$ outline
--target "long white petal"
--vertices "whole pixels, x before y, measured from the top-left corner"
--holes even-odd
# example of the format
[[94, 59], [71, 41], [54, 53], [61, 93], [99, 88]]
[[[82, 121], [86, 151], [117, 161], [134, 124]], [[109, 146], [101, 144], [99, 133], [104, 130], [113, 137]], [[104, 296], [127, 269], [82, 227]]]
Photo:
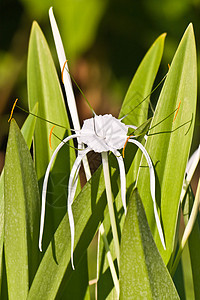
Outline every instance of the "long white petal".
[[77, 133], [76, 135], [72, 135], [67, 137], [58, 145], [53, 154], [48, 165], [45, 175], [43, 184], [42, 195], [42, 201], [41, 216], [40, 227], [39, 244], [39, 248], [41, 252], [42, 250], [42, 240], [44, 228], [45, 210], [46, 201], [46, 197], [48, 180], [50, 172], [51, 167], [55, 157], [58, 152], [65, 144], [67, 142], [71, 139], [79, 137], [79, 136]]
[[126, 177], [124, 163], [123, 159], [119, 151], [115, 150], [112, 151], [113, 153], [116, 157], [118, 164], [120, 172], [121, 191], [121, 193], [122, 203], [124, 208], [125, 214], [127, 213], [126, 200]]
[[134, 139], [129, 139], [129, 142], [131, 142], [137, 145], [143, 153], [146, 159], [149, 166], [150, 178], [150, 189], [153, 202], [154, 212], [156, 222], [160, 238], [161, 241], [164, 249], [166, 250], [166, 248], [163, 233], [160, 221], [158, 214], [156, 205], [155, 192], [155, 175], [153, 165], [150, 157], [148, 153], [144, 147], [141, 143]]
[[[138, 127], [134, 125], [127, 125], [128, 128], [132, 128], [136, 130]], [[144, 138], [146, 141], [147, 139], [147, 135], [145, 133]]]
[[72, 119], [73, 124], [75, 129], [79, 130], [80, 129], [80, 125], [77, 110], [75, 99], [72, 87], [71, 79], [69, 73], [68, 66], [66, 62], [66, 58], [64, 49], [60, 34], [57, 25], [53, 12], [52, 6], [49, 10], [49, 16], [53, 34], [54, 39], [58, 57], [60, 65], [61, 71], [62, 71], [64, 64], [65, 64], [65, 69], [63, 73], [63, 79], [65, 90], [66, 92], [68, 105]]
[[199, 146], [195, 152], [193, 153], [188, 162], [186, 167], [185, 178], [183, 182], [183, 184], [180, 199], [181, 204], [183, 200], [188, 187], [191, 181], [195, 171], [198, 165], [200, 158], [200, 144]]
[[75, 231], [74, 221], [72, 209], [72, 205], [74, 198], [75, 193], [76, 191], [77, 183], [77, 179], [75, 179], [75, 184], [74, 182], [74, 178], [80, 168], [81, 162], [84, 156], [91, 150], [90, 148], [86, 148], [86, 149], [80, 152], [79, 152], [78, 156], [75, 161], [70, 174], [68, 186], [68, 199], [67, 203], [68, 207], [68, 213], [69, 221], [71, 236], [71, 260], [72, 268], [75, 269], [74, 267], [73, 256], [74, 241]]
[[[61, 72], [63, 69], [65, 63], [65, 68], [63, 74], [63, 80], [67, 98], [67, 101], [73, 125], [75, 129], [80, 130], [80, 125], [77, 108], [75, 99], [72, 86], [71, 80], [68, 67], [66, 60], [66, 57], [62, 41], [56, 21], [53, 13], [53, 9], [52, 6], [49, 10], [49, 15], [51, 27], [52, 27], [52, 31], [56, 48], [60, 66]], [[87, 180], [89, 180], [91, 176], [91, 174], [89, 166], [87, 159], [83, 158], [83, 164]], [[79, 138], [78, 140], [78, 148], [80, 149], [84, 149], [83, 143], [79, 143]]]

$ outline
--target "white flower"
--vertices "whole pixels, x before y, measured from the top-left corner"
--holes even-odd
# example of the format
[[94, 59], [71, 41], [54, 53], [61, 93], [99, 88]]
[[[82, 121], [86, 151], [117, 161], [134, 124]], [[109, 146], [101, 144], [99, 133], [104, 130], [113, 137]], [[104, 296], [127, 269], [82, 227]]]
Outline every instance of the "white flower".
[[[47, 189], [48, 180], [52, 164], [58, 152], [65, 144], [67, 142], [72, 139], [77, 138], [79, 143], [86, 145], [85, 149], [78, 151], [78, 154], [71, 171], [68, 184], [68, 194], [67, 205], [71, 235], [71, 260], [72, 266], [74, 269], [73, 259], [74, 237], [75, 233], [72, 206], [76, 190], [78, 178], [78, 174], [82, 161], [88, 152], [92, 150], [99, 153], [109, 152], [111, 151], [115, 156], [117, 160], [120, 174], [121, 194], [122, 201], [125, 213], [126, 213], [126, 180], [124, 162], [119, 150], [123, 148], [126, 142], [133, 143], [141, 149], [146, 159], [149, 167], [150, 175], [150, 190], [153, 202], [154, 212], [156, 222], [161, 241], [165, 250], [165, 242], [156, 206], [155, 191], [155, 175], [153, 165], [150, 157], [143, 145], [132, 136], [127, 135], [129, 127], [130, 128], [136, 129], [136, 126], [130, 125], [126, 125], [122, 123], [122, 119], [117, 119], [110, 114], [100, 115], [95, 114], [92, 118], [85, 120], [81, 130], [76, 130], [75, 134], [67, 137], [58, 145], [53, 154], [47, 168], [44, 180], [42, 194], [42, 204], [40, 228], [39, 247], [40, 251], [42, 251], [42, 239], [44, 226], [45, 208]], [[51, 8], [50, 13], [53, 25], [56, 26], [55, 20], [53, 17], [53, 13]], [[54, 27], [53, 31], [58, 33], [58, 29]], [[70, 94], [71, 90], [70, 82], [68, 82], [68, 86], [70, 86]], [[56, 39], [60, 41], [60, 36]], [[69, 75], [68, 77], [70, 81]]]
[[[132, 125], [125, 125], [121, 120], [117, 119], [110, 114], [104, 115], [96, 115], [92, 118], [85, 120], [82, 128], [79, 132], [64, 139], [57, 147], [52, 156], [46, 171], [43, 185], [42, 198], [42, 208], [41, 219], [40, 236], [39, 247], [42, 252], [42, 239], [44, 223], [45, 209], [47, 186], [49, 176], [52, 164], [56, 155], [63, 145], [71, 139], [77, 138], [88, 147], [83, 150], [78, 152], [78, 155], [75, 161], [70, 174], [68, 186], [68, 198], [67, 202], [68, 206], [68, 211], [71, 234], [71, 251], [72, 267], [73, 265], [73, 257], [74, 235], [74, 223], [72, 209], [72, 204], [76, 190], [78, 175], [82, 160], [87, 153], [92, 150], [99, 153], [111, 151], [115, 156], [118, 162], [121, 182], [121, 196], [124, 209], [126, 214], [126, 184], [125, 169], [123, 159], [119, 151], [118, 150], [122, 149], [127, 140], [128, 136], [127, 137], [128, 128], [132, 128]], [[153, 202], [155, 218], [161, 241], [165, 249], [165, 244], [162, 230], [156, 206], [155, 191], [155, 177], [153, 165], [149, 155], [143, 145], [131, 136], [127, 141], [137, 145], [143, 153], [148, 163], [150, 174], [150, 190]]]

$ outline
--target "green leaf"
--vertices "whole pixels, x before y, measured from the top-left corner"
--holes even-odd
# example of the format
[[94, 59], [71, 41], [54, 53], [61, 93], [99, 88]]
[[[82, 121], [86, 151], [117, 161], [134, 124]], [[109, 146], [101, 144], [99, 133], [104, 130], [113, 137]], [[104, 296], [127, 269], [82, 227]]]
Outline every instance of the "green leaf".
[[39, 196], [37, 180], [30, 153], [23, 137], [19, 129], [14, 120], [11, 120], [10, 130], [6, 153], [4, 178], [5, 182], [5, 189], [4, 193], [5, 203], [5, 230], [4, 237], [5, 253], [6, 271], [7, 277], [9, 298], [14, 299], [26, 299], [28, 293], [29, 285], [32, 281], [39, 263], [38, 249], [37, 245], [39, 225]]
[[[158, 71], [163, 53], [164, 43], [166, 35], [167, 34], [163, 34], [159, 37], [158, 37], [146, 54], [139, 66], [133, 78], [126, 95], [122, 105], [119, 117], [120, 118], [128, 114], [123, 121], [126, 125], [130, 125], [141, 126], [147, 119], [150, 99], [150, 95], [154, 81]], [[136, 181], [140, 161], [142, 156], [140, 151], [136, 154], [138, 148], [131, 145], [127, 145], [125, 157], [126, 169], [130, 169], [127, 175], [127, 188]]]
[[121, 241], [120, 272], [120, 299], [133, 299], [137, 296], [141, 298], [150, 299], [180, 299], [173, 284], [172, 280], [155, 244], [147, 221], [142, 203], [139, 195], [137, 189], [135, 189], [130, 197], [129, 202], [128, 210], [123, 229]]
[[193, 281], [195, 297], [196, 300], [200, 299], [200, 288], [199, 284], [200, 272], [200, 261], [199, 254], [198, 250], [200, 246], [200, 225], [199, 227], [200, 221], [200, 217], [198, 214], [198, 218], [196, 221], [192, 232], [189, 238], [189, 248], [191, 264], [193, 277]]
[[166, 35], [167, 34], [163, 34], [157, 38], [151, 47], [146, 54], [139, 66], [135, 74], [129, 87], [124, 100], [120, 111], [119, 118], [121, 118], [127, 114], [129, 115], [124, 119], [124, 123], [128, 125], [131, 124], [136, 126], [140, 126], [144, 122], [147, 120], [149, 104], [150, 99], [150, 95], [154, 81], [158, 71], [163, 53], [164, 43]]
[[[163, 226], [167, 250], [164, 250], [159, 238], [155, 222], [149, 184], [149, 172], [148, 167], [140, 168], [138, 180], [138, 188], [145, 210], [149, 224], [159, 250], [166, 264], [168, 262], [174, 247], [174, 244], [178, 214], [180, 195], [193, 134], [194, 122], [196, 106], [197, 90], [196, 50], [193, 28], [190, 23], [181, 41], [174, 57], [166, 80], [161, 92], [151, 126], [152, 130], [149, 130], [149, 136], [145, 147], [149, 154], [154, 164], [156, 173], [156, 197], [158, 206], [161, 208], [161, 219]], [[173, 122], [175, 111], [178, 107], [180, 100], [181, 103], [179, 111], [175, 121]], [[147, 166], [144, 157], [140, 165]]]
[[74, 256], [75, 267], [77, 270], [73, 271], [71, 267], [70, 257], [71, 251], [70, 239], [71, 240], [68, 218], [68, 214], [65, 215], [57, 229], [52, 240], [45, 253], [32, 284], [28, 297], [28, 299], [55, 299], [63, 280], [67, 286], [71, 277], [78, 270], [78, 266], [99, 225], [103, 218], [103, 214], [106, 204], [106, 200], [104, 180], [102, 172], [102, 168], [99, 168], [92, 177], [90, 181], [86, 184], [81, 192], [75, 200], [72, 206], [75, 224], [75, 233]]
[[[36, 117], [30, 114], [27, 118], [23, 125], [21, 129], [21, 132], [24, 138], [29, 149], [31, 148], [31, 146], [33, 138], [35, 127], [36, 121]], [[36, 103], [31, 113], [34, 113], [32, 114], [37, 115], [38, 109], [38, 103]]]
[[0, 296], [1, 294], [1, 284], [3, 268], [3, 249], [4, 231], [4, 170], [3, 170], [0, 177]]
[[[149, 125], [149, 121], [147, 121], [149, 102], [150, 100], [148, 96], [139, 106], [138, 104], [147, 96], [151, 93], [152, 88], [162, 57], [165, 38], [166, 34], [162, 34], [153, 44], [145, 56], [138, 68], [133, 78], [123, 102], [119, 117], [120, 118], [127, 114], [129, 115], [122, 121], [128, 125], [132, 125], [141, 126], [140, 129], [146, 129]], [[98, 295], [98, 299], [104, 299], [109, 296], [111, 298], [115, 296], [115, 290], [111, 291], [113, 287], [113, 283], [106, 258], [102, 239], [98, 239], [100, 243], [99, 248], [99, 272]], [[140, 150], [136, 155], [137, 148], [132, 145], [127, 145], [125, 152], [125, 162], [126, 170], [128, 173], [126, 177], [127, 193], [127, 200], [134, 185], [137, 176], [141, 155]], [[124, 220], [124, 216], [122, 214], [123, 209], [121, 201], [121, 196], [120, 193], [115, 196], [115, 209], [117, 218], [120, 228], [122, 228]], [[115, 253], [111, 236], [109, 216], [106, 208], [104, 219], [104, 228], [107, 235], [110, 246], [113, 259], [115, 259]], [[116, 178], [111, 184], [115, 185], [117, 180], [119, 186], [119, 179]], [[116, 172], [119, 172], [115, 162], [111, 165], [115, 167]], [[114, 296], [111, 294], [114, 293]]]
[[[62, 140], [66, 130], [65, 128], [70, 128], [60, 85], [50, 51], [44, 36], [38, 24], [34, 21], [32, 28], [30, 38], [28, 56], [28, 71], [27, 75], [28, 79], [28, 102], [30, 111], [32, 111], [34, 105], [38, 102], [38, 116], [55, 123], [64, 126], [64, 128], [59, 128], [58, 125], [55, 129], [55, 134]], [[52, 153], [49, 144], [49, 134], [53, 124], [41, 120], [37, 120], [36, 127], [36, 132], [34, 140], [35, 152], [35, 160], [37, 175], [39, 180], [43, 177]], [[75, 159], [75, 151], [66, 147], [65, 152], [65, 159], [69, 156], [68, 163], [69, 165], [70, 159]], [[60, 140], [52, 137], [52, 147], [54, 150], [60, 142]], [[57, 161], [56, 168], [59, 173], [63, 169], [61, 159]], [[67, 167], [63, 168], [66, 171]]]
[[[55, 123], [63, 126], [69, 129], [70, 128], [61, 88], [51, 54], [44, 36], [41, 30], [36, 22], [34, 22], [32, 28], [30, 38], [28, 56], [28, 95], [29, 107], [30, 112], [37, 101], [38, 103], [38, 116]], [[58, 154], [51, 172], [48, 186], [46, 211], [45, 226], [43, 245], [43, 249], [46, 249], [57, 227], [64, 215], [66, 211], [67, 185], [71, 167], [75, 159], [75, 150], [67, 145], [61, 149]], [[49, 143], [49, 136], [52, 126], [52, 124], [37, 118], [34, 140], [34, 154], [36, 171], [39, 182], [39, 188], [41, 189], [45, 172], [53, 152], [50, 148]], [[52, 135], [52, 147], [53, 151], [67, 133], [66, 129], [56, 126], [53, 131], [59, 138], [59, 139]], [[73, 147], [73, 141], [69, 144]], [[78, 190], [80, 190], [80, 186], [78, 186]], [[68, 134], [71, 134], [69, 130]]]
[[[199, 255], [200, 239], [200, 217], [199, 212], [198, 214], [191, 233], [188, 240], [188, 245], [190, 260], [192, 271], [192, 276], [194, 289], [195, 299], [200, 299], [200, 288], [199, 284], [200, 272], [200, 259]], [[186, 199], [186, 203], [184, 206], [184, 211], [183, 211], [185, 223], [187, 224], [194, 202], [194, 196], [190, 186], [189, 187], [188, 193]]]
[[[0, 274], [2, 274], [2, 262], [3, 256], [2, 258], [3, 250], [4, 230], [4, 170], [3, 168], [0, 179], [0, 259]], [[31, 115], [29, 115], [23, 125], [21, 129], [22, 134], [30, 150], [30, 148], [32, 143], [33, 135], [35, 127], [35, 117]], [[36, 114], [37, 112], [37, 106], [35, 106], [33, 110], [33, 113]], [[2, 277], [0, 275], [0, 291], [1, 289], [1, 281]]]

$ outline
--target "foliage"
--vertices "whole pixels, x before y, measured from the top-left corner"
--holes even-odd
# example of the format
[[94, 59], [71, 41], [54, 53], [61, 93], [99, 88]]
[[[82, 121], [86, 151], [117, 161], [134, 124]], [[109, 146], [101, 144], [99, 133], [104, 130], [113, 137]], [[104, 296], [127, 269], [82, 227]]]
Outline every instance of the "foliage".
[[[70, 260], [70, 230], [65, 204], [67, 185], [70, 169], [75, 159], [75, 149], [65, 146], [55, 161], [51, 174], [51, 183], [48, 187], [48, 197], [43, 252], [39, 254], [38, 245], [40, 206], [39, 195], [47, 165], [51, 155], [48, 143], [51, 125], [30, 115], [27, 119], [21, 131], [13, 119], [11, 123], [6, 153], [5, 167], [0, 180], [0, 213], [1, 295], [2, 299], [6, 295], [11, 299], [68, 299], [68, 295], [77, 299], [89, 299], [88, 291], [89, 285], [86, 250], [103, 222], [114, 264], [117, 265], [106, 201], [105, 183], [101, 165], [81, 190], [80, 183], [73, 207], [75, 226], [75, 239], [74, 256], [76, 271], [72, 270]], [[180, 228], [180, 213], [181, 209], [180, 197], [192, 140], [196, 110], [197, 86], [196, 53], [193, 29], [191, 23], [186, 30], [173, 59], [163, 87], [147, 135], [146, 143], [141, 134], [138, 138], [145, 146], [153, 162], [156, 173], [156, 197], [164, 232], [167, 250], [163, 249], [158, 236], [151, 200], [148, 169], [141, 155], [127, 146], [125, 153], [125, 161], [127, 177], [127, 193], [128, 213], [124, 216], [120, 196], [119, 172], [113, 157], [109, 156], [113, 197], [115, 201], [115, 212], [120, 244], [120, 264], [116, 267], [120, 282], [120, 299], [133, 299], [137, 296], [156, 299], [178, 299], [180, 294], [179, 288], [175, 288], [172, 271], [177, 249], [177, 234]], [[30, 37], [28, 57], [28, 99], [30, 112], [66, 127], [67, 130], [56, 127], [56, 134], [61, 139], [69, 134], [69, 122], [58, 77], [47, 43], [37, 23], [34, 22]], [[165, 35], [161, 35], [154, 43], [144, 58], [133, 79], [123, 103], [120, 118], [128, 113], [127, 124], [138, 125], [147, 124], [149, 97], [162, 57]], [[117, 298], [110, 271], [104, 246], [99, 238], [98, 265], [98, 299]], [[194, 278], [193, 285], [196, 299], [200, 298], [198, 287], [198, 275], [199, 257], [196, 252], [199, 241], [199, 224], [196, 220], [194, 230], [189, 240], [190, 261]], [[33, 137], [33, 160], [29, 150]], [[180, 100], [181, 105], [175, 120], [173, 121]], [[140, 105], [136, 94], [145, 99]], [[55, 138], [53, 145], [54, 150], [59, 141]], [[137, 189], [133, 188], [137, 180]], [[192, 204], [190, 196], [190, 214]]]

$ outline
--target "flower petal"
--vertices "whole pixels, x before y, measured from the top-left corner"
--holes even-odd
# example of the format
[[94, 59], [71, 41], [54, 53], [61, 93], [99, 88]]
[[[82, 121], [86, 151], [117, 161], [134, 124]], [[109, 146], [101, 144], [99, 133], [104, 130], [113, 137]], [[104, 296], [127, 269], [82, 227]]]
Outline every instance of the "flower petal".
[[[137, 128], [138, 130], [138, 127], [134, 125], [125, 125], [129, 128], [132, 128], [136, 130]], [[146, 141], [147, 139], [147, 135], [145, 133], [144, 138]]]
[[125, 214], [127, 213], [126, 202], [126, 178], [124, 162], [122, 157], [119, 151], [115, 150], [112, 151], [115, 156], [117, 160], [120, 172], [121, 191], [121, 193], [122, 203], [124, 208]]
[[[77, 177], [78, 179], [77, 172], [78, 172], [80, 168], [81, 162], [84, 156], [91, 150], [90, 148], [86, 148], [86, 149], [80, 152], [80, 150], [78, 156], [75, 161], [70, 174], [68, 186], [68, 198], [67, 203], [68, 207], [68, 213], [69, 221], [71, 236], [71, 260], [72, 268], [75, 269], [74, 267], [73, 256], [74, 241], [75, 231], [74, 221], [72, 209], [72, 205], [74, 198], [76, 190], [77, 182]], [[74, 178], [75, 176], [75, 180], [74, 182]]]
[[44, 228], [45, 210], [46, 201], [46, 197], [48, 180], [50, 172], [51, 167], [53, 162], [56, 155], [59, 151], [65, 144], [67, 142], [71, 139], [79, 137], [79, 135], [77, 134], [66, 137], [59, 145], [58, 145], [53, 154], [47, 167], [44, 179], [42, 193], [42, 201], [41, 216], [40, 227], [39, 244], [39, 248], [41, 252], [42, 250], [42, 240]]
[[71, 80], [67, 63], [64, 49], [60, 34], [57, 25], [53, 12], [52, 6], [49, 10], [49, 15], [51, 26], [56, 48], [59, 61], [61, 70], [63, 69], [65, 63], [65, 68], [63, 74], [63, 81], [66, 93], [68, 105], [72, 119], [73, 124], [75, 129], [80, 130], [80, 125], [77, 110], [74, 94], [73, 92]]
[[144, 147], [141, 143], [134, 139], [129, 139], [128, 143], [129, 142], [131, 142], [137, 145], [143, 153], [147, 161], [149, 167], [150, 177], [150, 189], [153, 202], [154, 212], [154, 214], [160, 238], [161, 241], [164, 249], [166, 250], [166, 248], [163, 233], [160, 221], [158, 214], [156, 205], [155, 192], [155, 175], [153, 165], [150, 157], [148, 153]]
[[[63, 74], [63, 81], [66, 93], [68, 106], [72, 120], [73, 125], [76, 130], [77, 134], [80, 129], [80, 125], [77, 108], [75, 99], [72, 86], [71, 79], [68, 67], [65, 53], [62, 41], [53, 12], [52, 6], [49, 10], [49, 15], [51, 26], [56, 48], [59, 61], [61, 70]], [[87, 180], [89, 180], [91, 176], [91, 174], [89, 166], [87, 159], [83, 159], [83, 164]], [[84, 149], [84, 147], [82, 143], [81, 144], [78, 138], [78, 148], [80, 149]]]
[[180, 199], [181, 204], [183, 200], [188, 187], [191, 181], [195, 171], [198, 165], [200, 158], [200, 144], [199, 146], [196, 150], [192, 155], [188, 161], [186, 168], [185, 174], [185, 178], [183, 184]]

